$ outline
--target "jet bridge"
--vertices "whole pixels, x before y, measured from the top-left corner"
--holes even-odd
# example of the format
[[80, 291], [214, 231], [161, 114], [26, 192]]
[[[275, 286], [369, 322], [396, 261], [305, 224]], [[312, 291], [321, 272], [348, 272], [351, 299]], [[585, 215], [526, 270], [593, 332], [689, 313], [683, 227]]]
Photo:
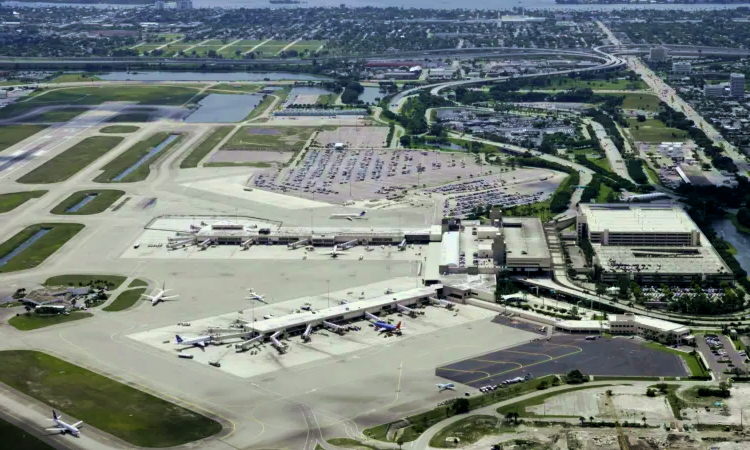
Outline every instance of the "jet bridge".
[[337, 325], [327, 321], [323, 321], [323, 326], [328, 329], [338, 334], [343, 334], [345, 331], [344, 327]]
[[400, 304], [396, 304], [397, 309], [403, 313], [407, 314], [411, 317], [415, 317], [418, 313], [416, 310], [412, 309]]
[[341, 250], [347, 250], [359, 244], [359, 242], [357, 239], [353, 239], [338, 246]]
[[262, 343], [265, 337], [266, 336], [261, 334], [244, 342], [239, 344], [235, 344], [235, 348], [238, 352], [245, 351], [255, 345]]
[[278, 339], [282, 334], [283, 333], [280, 329], [279, 331], [277, 331], [269, 337], [270, 340], [272, 345], [281, 353], [285, 353], [287, 349], [287, 345], [279, 341]]
[[447, 309], [452, 309], [455, 307], [455, 303], [445, 300], [439, 299], [435, 297], [429, 297], [430, 302], [434, 305], [443, 307]]
[[311, 238], [304, 238], [294, 242], [287, 245], [288, 249], [293, 250], [305, 245], [310, 244], [311, 244]]
[[397, 247], [399, 251], [403, 251], [406, 249], [407, 243], [406, 239], [404, 239], [399, 245], [398, 243], [398, 247]]
[[309, 342], [311, 339], [310, 335], [311, 335], [313, 329], [312, 324], [308, 324], [305, 331], [302, 335], [302, 339], [306, 342]]

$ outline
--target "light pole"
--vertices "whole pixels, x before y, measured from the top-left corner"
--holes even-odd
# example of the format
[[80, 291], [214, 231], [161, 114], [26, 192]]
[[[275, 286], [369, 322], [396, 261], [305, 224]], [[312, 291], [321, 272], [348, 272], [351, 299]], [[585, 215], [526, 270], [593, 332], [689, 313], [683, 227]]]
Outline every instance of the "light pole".
[[326, 280], [327, 286], [327, 296], [328, 308], [330, 308], [330, 280]]

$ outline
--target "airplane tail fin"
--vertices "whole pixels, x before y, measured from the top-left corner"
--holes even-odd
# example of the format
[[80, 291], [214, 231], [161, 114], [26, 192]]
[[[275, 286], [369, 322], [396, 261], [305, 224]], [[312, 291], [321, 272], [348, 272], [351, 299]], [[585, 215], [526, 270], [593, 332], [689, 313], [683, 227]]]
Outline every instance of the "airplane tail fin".
[[402, 323], [403, 322], [399, 321], [396, 326], [396, 329], [399, 330], [401, 329], [401, 325]]
[[176, 339], [176, 341], [178, 344], [183, 342], [183, 340], [179, 335], [175, 335]]
[[362, 212], [358, 215], [361, 217], [365, 216], [366, 212], [367, 211], [360, 211]]
[[59, 416], [57, 414], [55, 410], [53, 410], [53, 418], [56, 420], [60, 419], [59, 418]]

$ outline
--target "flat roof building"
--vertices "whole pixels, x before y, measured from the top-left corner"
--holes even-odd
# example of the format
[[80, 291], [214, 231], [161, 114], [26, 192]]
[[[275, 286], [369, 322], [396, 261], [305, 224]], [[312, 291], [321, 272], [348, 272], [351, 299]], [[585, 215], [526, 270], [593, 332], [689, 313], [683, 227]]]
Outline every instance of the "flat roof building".
[[505, 255], [503, 265], [512, 271], [528, 271], [549, 270], [551, 266], [551, 258], [541, 221], [535, 217], [525, 217], [521, 218], [511, 217], [503, 217], [502, 222], [501, 233], [504, 238]]
[[589, 239], [595, 253], [594, 264], [601, 268], [600, 275], [601, 281], [615, 284], [622, 275], [633, 281], [648, 284], [673, 283], [688, 283], [694, 281], [732, 282], [733, 278], [732, 272], [691, 219], [679, 206], [651, 204], [580, 204], [578, 208], [577, 229], [579, 242], [584, 239]]

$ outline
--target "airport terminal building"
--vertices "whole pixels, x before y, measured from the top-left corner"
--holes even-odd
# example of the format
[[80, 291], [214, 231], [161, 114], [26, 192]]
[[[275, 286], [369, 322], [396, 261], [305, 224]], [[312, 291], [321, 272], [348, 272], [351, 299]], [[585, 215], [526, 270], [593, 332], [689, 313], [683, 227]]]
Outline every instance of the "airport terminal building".
[[606, 283], [615, 283], [623, 275], [634, 281], [645, 284], [674, 283], [690, 283], [694, 281], [720, 282], [733, 280], [732, 272], [691, 219], [681, 208], [674, 205], [627, 204], [579, 204], [576, 224], [578, 241], [589, 240], [595, 252], [594, 264], [601, 268], [600, 279]]

